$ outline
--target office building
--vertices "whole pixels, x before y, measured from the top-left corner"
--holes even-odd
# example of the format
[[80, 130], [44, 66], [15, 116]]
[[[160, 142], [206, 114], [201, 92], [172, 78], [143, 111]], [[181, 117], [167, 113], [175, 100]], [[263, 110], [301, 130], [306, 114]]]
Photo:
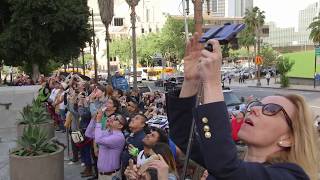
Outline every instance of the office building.
[[[246, 9], [252, 9], [253, 7], [253, 0], [210, 0], [209, 8], [211, 16], [224, 17], [241, 17], [245, 16], [245, 13]], [[206, 13], [207, 13], [207, 9], [208, 5], [207, 6], [206, 0], [203, 6], [203, 12]]]

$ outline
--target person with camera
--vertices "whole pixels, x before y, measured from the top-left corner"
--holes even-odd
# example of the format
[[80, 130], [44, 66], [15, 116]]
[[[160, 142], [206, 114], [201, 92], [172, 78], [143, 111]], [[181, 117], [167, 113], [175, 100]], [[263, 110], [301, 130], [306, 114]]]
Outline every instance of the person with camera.
[[125, 144], [125, 138], [122, 132], [127, 126], [127, 121], [122, 115], [118, 114], [111, 115], [105, 127], [101, 127], [103, 126], [101, 122], [103, 115], [102, 110], [99, 110], [95, 118], [91, 120], [91, 121], [85, 133], [86, 137], [93, 138], [96, 143], [99, 147], [98, 156], [98, 161], [97, 163], [99, 175], [99, 180], [111, 180], [114, 175], [115, 177], [120, 169], [120, 156], [122, 151]]
[[131, 161], [125, 171], [126, 178], [129, 180], [146, 179], [150, 179], [152, 180], [156, 179], [161, 180], [176, 180], [177, 178], [177, 172], [175, 160], [171, 151], [167, 143], [165, 143], [159, 142], [154, 145], [150, 151], [151, 156], [149, 158], [144, 164], [140, 165], [138, 164], [134, 165], [132, 160], [129, 161]]
[[[208, 171], [209, 174], [207, 179], [217, 179], [221, 180], [226, 179], [238, 180], [257, 179], [261, 180], [282, 179], [290, 180], [299, 179], [309, 179], [314, 180], [318, 179], [318, 149], [310, 109], [302, 97], [294, 94], [284, 95], [267, 96], [260, 101], [254, 101], [247, 105], [244, 123], [238, 134], [239, 138], [249, 147], [243, 160], [238, 158], [236, 148], [231, 136], [229, 118], [221, 87], [220, 70], [222, 62], [222, 57], [219, 42], [215, 40], [210, 40], [207, 42], [213, 46], [213, 53], [203, 49], [201, 44], [197, 43], [200, 36], [196, 33], [189, 41], [186, 48], [186, 54], [184, 58], [184, 77], [185, 77], [179, 97], [177, 97], [178, 92], [173, 92], [168, 97], [168, 113], [170, 128], [170, 136], [181, 149], [186, 153], [189, 131], [194, 116], [196, 124], [196, 129], [198, 137], [194, 138], [195, 146], [194, 144], [191, 153], [191, 158], [203, 165]], [[196, 97], [200, 85], [199, 81], [202, 83], [203, 91], [203, 101], [201, 105], [195, 109], [192, 114], [192, 109], [195, 105]]]

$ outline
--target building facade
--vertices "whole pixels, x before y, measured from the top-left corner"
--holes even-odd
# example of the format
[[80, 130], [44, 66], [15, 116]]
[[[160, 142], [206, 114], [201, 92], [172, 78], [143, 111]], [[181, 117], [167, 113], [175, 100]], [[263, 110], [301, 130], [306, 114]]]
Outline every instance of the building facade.
[[279, 47], [298, 46], [305, 47], [302, 49], [306, 49], [306, 46], [312, 46], [313, 42], [309, 39], [310, 31], [308, 27], [312, 22], [314, 17], [315, 17], [319, 14], [320, 10], [320, 2], [316, 2], [311, 4], [304, 9], [299, 11], [299, 15], [298, 28], [296, 32], [294, 27], [285, 28], [281, 28], [277, 27], [275, 23], [271, 22], [267, 24], [269, 24], [269, 37], [265, 38], [264, 37], [264, 42], [268, 43], [274, 47]]
[[[170, 2], [170, 0], [140, 0], [138, 5], [136, 7], [136, 32], [137, 36], [139, 36], [153, 32], [159, 32], [164, 25], [166, 20], [166, 16], [168, 12], [166, 12], [166, 7]], [[129, 6], [125, 0], [115, 0], [114, 3], [114, 16], [112, 21], [109, 27], [109, 32], [111, 40], [118, 38], [130, 38], [132, 33], [131, 24], [131, 10]], [[98, 69], [103, 72], [107, 70], [107, 66], [106, 47], [105, 38], [106, 32], [105, 27], [101, 20], [100, 15], [99, 8], [97, 0], [88, 0], [88, 5], [90, 9], [93, 9], [95, 30], [97, 46], [97, 51]], [[88, 52], [88, 48], [85, 50]], [[90, 23], [92, 23], [91, 20], [90, 18]], [[119, 61], [118, 59], [115, 61]]]
[[[217, 17], [244, 17], [246, 9], [252, 9], [253, 7], [253, 0], [210, 0], [209, 6], [209, 10], [211, 15]], [[207, 13], [208, 5], [207, 3], [204, 3], [203, 7], [204, 11], [202, 12]]]

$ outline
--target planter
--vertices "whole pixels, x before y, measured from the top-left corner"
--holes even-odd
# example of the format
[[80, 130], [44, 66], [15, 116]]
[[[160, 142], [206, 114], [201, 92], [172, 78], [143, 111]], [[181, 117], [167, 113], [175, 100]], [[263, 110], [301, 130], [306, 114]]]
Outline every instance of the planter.
[[64, 151], [63, 147], [59, 146], [57, 151], [53, 153], [39, 156], [19, 156], [12, 154], [9, 155], [10, 177], [11, 180], [64, 180]]
[[[45, 131], [48, 135], [48, 139], [50, 139], [54, 137], [55, 135], [54, 122], [52, 121], [49, 122], [41, 124], [38, 124], [39, 128]], [[22, 124], [18, 124], [17, 129], [17, 139], [18, 139], [22, 136], [24, 128], [28, 126], [29, 125]]]

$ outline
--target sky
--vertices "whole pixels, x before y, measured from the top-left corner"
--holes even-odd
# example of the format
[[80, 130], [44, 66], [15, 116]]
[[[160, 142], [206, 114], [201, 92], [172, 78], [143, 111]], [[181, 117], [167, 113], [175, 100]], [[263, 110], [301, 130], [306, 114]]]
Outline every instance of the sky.
[[[307, 6], [315, 2], [319, 2], [320, 0], [254, 0], [254, 6], [257, 6], [264, 11], [265, 11], [266, 18], [266, 22], [272, 21], [276, 23], [277, 26], [282, 27], [296, 27], [297, 29], [298, 24], [298, 20], [299, 10], [305, 9]], [[163, 1], [171, 5], [166, 6], [165, 12], [169, 12], [171, 14], [182, 14], [182, 11], [181, 0], [165, 0]], [[192, 5], [191, 0], [188, 1], [190, 1], [190, 5]], [[194, 8], [190, 6], [190, 10]]]

